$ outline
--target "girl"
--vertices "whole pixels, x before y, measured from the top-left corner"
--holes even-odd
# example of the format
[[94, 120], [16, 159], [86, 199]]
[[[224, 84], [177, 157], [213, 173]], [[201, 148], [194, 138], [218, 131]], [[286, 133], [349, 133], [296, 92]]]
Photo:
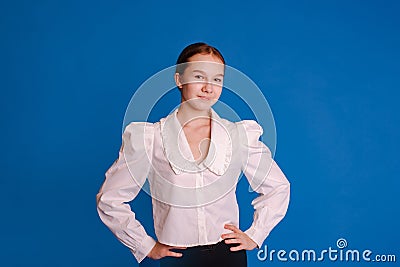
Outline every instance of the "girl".
[[[220, 117], [212, 108], [221, 95], [226, 61], [216, 48], [204, 43], [195, 43], [186, 47], [178, 57], [175, 77], [175, 82], [181, 93], [181, 104], [166, 117], [155, 123], [143, 122], [131, 122], [124, 130], [119, 157], [107, 171], [105, 180], [96, 197], [99, 216], [121, 242], [128, 247], [139, 263], [146, 257], [159, 260], [161, 266], [247, 266], [247, 256], [246, 251], [261, 247], [264, 241], [271, 231], [285, 216], [289, 201], [290, 185], [285, 176], [271, 156], [271, 152], [265, 144], [258, 140], [264, 130], [255, 120], [244, 120], [237, 122], [231, 122]], [[154, 226], [157, 241], [148, 235], [127, 203], [136, 197], [147, 178], [149, 182], [152, 199]], [[251, 187], [260, 195], [251, 202], [255, 210], [252, 225], [244, 231], [239, 228], [239, 213], [235, 191], [236, 185], [241, 172], [245, 174]]]

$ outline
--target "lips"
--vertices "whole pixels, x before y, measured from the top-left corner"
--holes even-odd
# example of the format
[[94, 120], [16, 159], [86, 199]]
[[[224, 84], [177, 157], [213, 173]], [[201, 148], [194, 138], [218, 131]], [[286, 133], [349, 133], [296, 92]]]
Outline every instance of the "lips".
[[210, 98], [209, 97], [201, 96], [197, 96], [201, 99], [206, 100], [210, 100]]

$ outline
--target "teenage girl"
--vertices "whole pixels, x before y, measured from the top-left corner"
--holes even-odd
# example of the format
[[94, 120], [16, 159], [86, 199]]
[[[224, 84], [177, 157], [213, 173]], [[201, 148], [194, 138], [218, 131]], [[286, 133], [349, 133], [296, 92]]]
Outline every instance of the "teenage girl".
[[[175, 78], [176, 84], [181, 93], [181, 104], [166, 117], [155, 123], [143, 122], [132, 122], [124, 130], [119, 157], [107, 171], [105, 180], [96, 197], [99, 216], [121, 242], [128, 247], [139, 263], [146, 257], [159, 260], [161, 266], [247, 266], [247, 255], [245, 251], [260, 248], [271, 231], [285, 216], [289, 202], [290, 184], [281, 170], [273, 159], [267, 146], [258, 139], [264, 131], [255, 120], [244, 120], [237, 122], [231, 122], [220, 117], [212, 108], [221, 95], [224, 77], [225, 61], [222, 55], [216, 48], [204, 43], [195, 43], [186, 47], [178, 57]], [[136, 197], [147, 178], [149, 182], [152, 199], [154, 226], [157, 241], [148, 235], [142, 225], [136, 218], [128, 203]], [[235, 190], [241, 171], [245, 175], [253, 189], [260, 195], [251, 202], [254, 208], [253, 224], [243, 232], [239, 226], [239, 213]]]

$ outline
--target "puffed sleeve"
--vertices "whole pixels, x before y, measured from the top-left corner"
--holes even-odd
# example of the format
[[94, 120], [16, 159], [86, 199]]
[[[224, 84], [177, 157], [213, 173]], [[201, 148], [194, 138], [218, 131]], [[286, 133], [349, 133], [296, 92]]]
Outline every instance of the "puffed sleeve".
[[119, 156], [105, 174], [105, 179], [96, 197], [97, 209], [100, 218], [106, 226], [110, 229], [117, 239], [130, 249], [131, 252], [139, 263], [146, 257], [156, 243], [154, 239], [146, 233], [145, 229], [135, 217], [135, 213], [131, 209], [128, 203], [136, 197], [144, 183], [150, 170], [154, 131], [153, 123], [143, 122], [132, 122], [126, 127], [122, 136], [122, 144], [119, 152]]
[[262, 128], [255, 120], [244, 120], [237, 123], [239, 129], [240, 142], [242, 145], [242, 170], [248, 181], [252, 189], [259, 194], [251, 203], [254, 208], [253, 223], [245, 232], [249, 237], [255, 241], [260, 249], [267, 237], [275, 226], [282, 220], [286, 213], [288, 207], [290, 195], [290, 183], [272, 157], [270, 149], [262, 142], [259, 139], [263, 132]]

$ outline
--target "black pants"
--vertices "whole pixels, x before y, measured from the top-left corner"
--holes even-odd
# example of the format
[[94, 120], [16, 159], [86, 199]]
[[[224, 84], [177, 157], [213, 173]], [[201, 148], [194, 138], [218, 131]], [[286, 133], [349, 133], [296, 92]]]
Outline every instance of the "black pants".
[[230, 247], [239, 245], [237, 244], [226, 244], [223, 240], [216, 244], [200, 246], [189, 247], [185, 249], [174, 249], [173, 251], [179, 252], [184, 255], [181, 257], [172, 257], [168, 256], [160, 259], [160, 267], [205, 267], [221, 267], [225, 266], [234, 267], [247, 267], [247, 255], [246, 250], [230, 251]]

